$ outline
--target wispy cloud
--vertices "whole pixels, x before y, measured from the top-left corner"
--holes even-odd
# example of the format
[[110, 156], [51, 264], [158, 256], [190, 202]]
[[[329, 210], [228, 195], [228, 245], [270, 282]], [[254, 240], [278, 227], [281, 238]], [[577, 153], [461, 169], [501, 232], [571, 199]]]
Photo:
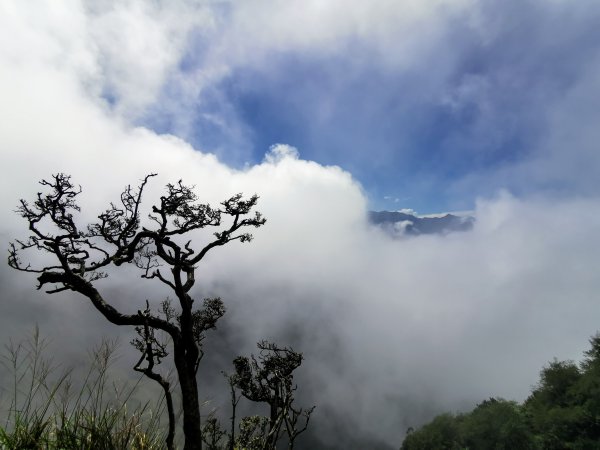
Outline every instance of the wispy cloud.
[[[556, 112], [575, 118], [580, 110], [592, 111], [596, 96], [592, 80], [596, 80], [598, 7], [592, 1], [575, 4], [536, 1], [496, 3], [481, 1], [419, 3], [379, 1], [368, 5], [358, 2], [303, 3], [302, 9], [294, 2], [234, 2], [213, 10], [211, 26], [198, 26], [188, 39], [183, 68], [173, 71], [152, 115], [146, 116], [143, 123], [158, 125], [218, 154], [223, 160], [239, 166], [248, 161], [259, 161], [272, 142], [287, 142], [302, 149], [303, 156], [325, 163], [343, 164], [365, 185], [374, 203], [385, 192], [398, 187], [421, 203], [418, 209], [472, 207], [476, 192], [491, 193], [502, 186], [518, 192], [544, 189], [551, 185], [558, 189], [581, 187], [580, 179], [561, 175], [561, 161], [555, 161], [553, 140], [546, 131], [577, 134], [581, 124], [556, 120]], [[578, 147], [571, 150], [584, 167], [597, 167], [596, 161]], [[576, 101], [573, 96], [576, 91], [587, 93]]]

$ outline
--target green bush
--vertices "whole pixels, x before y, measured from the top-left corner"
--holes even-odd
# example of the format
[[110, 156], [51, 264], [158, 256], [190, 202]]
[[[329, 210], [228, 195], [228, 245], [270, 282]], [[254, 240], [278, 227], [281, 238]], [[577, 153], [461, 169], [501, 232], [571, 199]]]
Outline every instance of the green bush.
[[461, 415], [442, 414], [418, 430], [408, 433], [402, 445], [402, 450], [471, 449], [495, 450], [524, 449], [561, 450], [565, 449], [600, 450], [600, 333], [590, 339], [591, 349], [586, 352], [584, 359], [579, 365], [572, 361], [553, 361], [541, 370], [539, 382], [523, 404], [492, 398], [481, 403], [471, 412]]

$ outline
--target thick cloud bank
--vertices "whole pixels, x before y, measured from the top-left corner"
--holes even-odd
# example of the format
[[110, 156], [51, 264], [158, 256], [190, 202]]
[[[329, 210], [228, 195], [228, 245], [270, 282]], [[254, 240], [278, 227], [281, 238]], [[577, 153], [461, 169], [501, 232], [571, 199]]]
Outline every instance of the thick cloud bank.
[[[475, 228], [470, 232], [395, 241], [367, 223], [367, 199], [360, 184], [343, 168], [301, 159], [303, 151], [281, 143], [265, 149], [264, 160], [237, 170], [179, 138], [132, 124], [132, 118], [161, 95], [165, 82], [185, 53], [183, 46], [186, 27], [209, 31], [219, 22], [201, 6], [145, 6], [144, 2], [125, 2], [113, 7], [75, 2], [46, 4], [44, 14], [22, 2], [0, 2], [0, 146], [3, 158], [0, 204], [4, 213], [0, 231], [4, 249], [12, 238], [26, 235], [24, 223], [12, 212], [21, 197], [30, 198], [39, 189], [35, 181], [62, 170], [82, 185], [82, 222], [92, 220], [128, 184], [135, 184], [147, 173], [158, 172], [145, 197], [148, 208], [166, 183], [180, 180], [195, 185], [202, 201], [216, 203], [238, 192], [260, 194], [259, 210], [269, 219], [250, 245], [232, 245], [214, 252], [199, 270], [197, 295], [221, 294], [228, 308], [221, 334], [216, 334], [208, 344], [228, 348], [223, 357], [214, 357], [214, 376], [232, 354], [252, 352], [255, 341], [265, 337], [292, 344], [307, 357], [300, 374], [304, 402], [318, 404], [314, 422], [318, 435], [333, 445], [344, 435], [348, 446], [364, 438], [398, 447], [407, 427], [416, 425], [442, 410], [463, 408], [491, 395], [521, 400], [536, 380], [538, 369], [551, 358], [578, 358], [589, 336], [599, 328], [600, 199], [587, 188], [597, 182], [586, 177], [598, 164], [581, 171], [577, 182], [585, 196], [529, 193], [518, 197], [500, 189], [477, 200]], [[101, 319], [83, 299], [68, 295], [48, 297], [34, 290], [34, 278], [0, 267], [2, 298], [0, 304], [1, 338], [20, 337], [36, 323], [63, 347], [64, 356], [75, 355], [103, 334], [123, 333]], [[582, 117], [583, 141], [567, 145], [576, 119], [556, 113], [548, 147], [558, 161], [569, 160], [567, 150], [577, 154], [563, 179], [576, 178], [575, 169], [597, 159], [595, 133]], [[98, 285], [113, 302], [135, 312], [146, 299], [161, 300], [152, 281], [131, 281], [130, 273], [101, 280]], [[331, 37], [346, 25], [318, 28], [319, 36], [286, 27], [282, 44], [312, 45], [338, 42]], [[354, 6], [349, 12], [358, 22], [352, 26], [385, 44], [385, 28], [372, 29], [357, 18], [370, 18]], [[419, 2], [406, 2], [413, 9], [415, 27], [428, 15]], [[122, 48], [119, 32], [133, 25], [134, 36]], [[141, 62], [145, 44], [154, 46], [156, 59]], [[419, 44], [402, 43], [418, 54], [429, 40], [415, 37]], [[412, 58], [409, 50], [390, 65], [407, 65]], [[245, 15], [244, 11], [224, 11], [239, 22]], [[564, 102], [575, 101], [581, 94], [576, 88]], [[245, 49], [236, 59], [250, 58]], [[563, 134], [558, 125], [569, 121]], [[275, 2], [277, 11], [287, 2]]]

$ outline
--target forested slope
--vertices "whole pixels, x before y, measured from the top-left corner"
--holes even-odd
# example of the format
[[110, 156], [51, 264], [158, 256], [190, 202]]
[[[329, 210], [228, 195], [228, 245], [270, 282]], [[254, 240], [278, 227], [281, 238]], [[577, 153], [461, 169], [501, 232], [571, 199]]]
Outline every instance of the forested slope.
[[491, 398], [482, 402], [471, 412], [457, 415], [446, 413], [436, 417], [429, 423], [415, 431], [410, 430], [402, 445], [401, 450], [466, 449], [600, 449], [600, 333], [590, 339], [591, 346], [581, 363], [554, 360], [541, 370], [539, 381], [528, 398], [521, 404], [499, 398]]

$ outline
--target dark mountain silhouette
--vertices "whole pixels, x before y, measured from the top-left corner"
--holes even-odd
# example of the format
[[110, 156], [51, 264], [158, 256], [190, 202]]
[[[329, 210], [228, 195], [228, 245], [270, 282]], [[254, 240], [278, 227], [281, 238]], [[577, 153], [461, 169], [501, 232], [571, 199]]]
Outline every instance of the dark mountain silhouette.
[[405, 236], [403, 235], [414, 236], [425, 234], [446, 234], [451, 232], [471, 230], [475, 221], [474, 217], [468, 216], [457, 216], [452, 214], [448, 214], [441, 216], [419, 217], [408, 213], [397, 211], [370, 211], [368, 214], [369, 221], [373, 224], [381, 227], [395, 237]]

